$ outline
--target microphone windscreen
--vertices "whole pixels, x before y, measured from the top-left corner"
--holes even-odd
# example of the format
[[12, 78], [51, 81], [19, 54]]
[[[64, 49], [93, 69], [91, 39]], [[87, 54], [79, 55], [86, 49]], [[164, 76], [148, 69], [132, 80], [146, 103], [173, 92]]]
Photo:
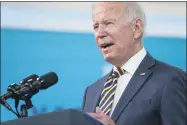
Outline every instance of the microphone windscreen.
[[51, 86], [57, 83], [58, 81], [58, 75], [57, 77], [56, 73], [52, 72], [50, 72], [46, 74], [40, 77], [40, 78], [42, 81], [42, 85], [41, 89], [46, 89]]

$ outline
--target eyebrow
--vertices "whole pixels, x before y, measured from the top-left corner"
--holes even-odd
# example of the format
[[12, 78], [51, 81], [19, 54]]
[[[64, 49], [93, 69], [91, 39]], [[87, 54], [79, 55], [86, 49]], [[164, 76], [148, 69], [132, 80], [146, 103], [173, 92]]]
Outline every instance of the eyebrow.
[[103, 22], [113, 21], [116, 22], [116, 19], [108, 19]]
[[[111, 21], [117, 22], [116, 21], [116, 19], [108, 19], [100, 22], [105, 23]], [[92, 25], [94, 26], [98, 24], [98, 20], [97, 22]]]

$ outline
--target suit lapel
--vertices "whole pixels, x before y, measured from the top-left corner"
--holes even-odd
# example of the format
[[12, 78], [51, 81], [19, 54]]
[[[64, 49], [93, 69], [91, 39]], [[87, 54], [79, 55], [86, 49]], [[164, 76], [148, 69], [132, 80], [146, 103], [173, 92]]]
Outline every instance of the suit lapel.
[[112, 71], [106, 75], [103, 79], [99, 81], [98, 85], [97, 89], [98, 88], [95, 92], [96, 92], [95, 96], [93, 98], [93, 105], [91, 110], [94, 112], [95, 112], [95, 110], [98, 105], [100, 99], [101, 93], [104, 87], [104, 84], [107, 80], [110, 75], [111, 75]]
[[152, 72], [152, 71], [148, 69], [153, 66], [155, 62], [155, 61], [149, 54], [148, 52], [147, 54], [143, 60], [134, 74], [128, 84], [119, 101], [115, 108], [113, 114], [112, 113], [112, 118], [115, 122], [116, 121], [122, 112], [126, 107], [128, 104], [139, 90], [143, 85]]

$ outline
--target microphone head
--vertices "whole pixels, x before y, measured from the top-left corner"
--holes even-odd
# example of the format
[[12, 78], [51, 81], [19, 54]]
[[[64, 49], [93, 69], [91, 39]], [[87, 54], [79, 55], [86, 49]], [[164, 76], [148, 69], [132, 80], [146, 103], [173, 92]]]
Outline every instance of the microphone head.
[[39, 81], [41, 81], [41, 86], [42, 84], [41, 89], [46, 89], [51, 86], [57, 83], [58, 81], [58, 75], [57, 77], [56, 73], [52, 72], [50, 72], [44, 75], [39, 78]]

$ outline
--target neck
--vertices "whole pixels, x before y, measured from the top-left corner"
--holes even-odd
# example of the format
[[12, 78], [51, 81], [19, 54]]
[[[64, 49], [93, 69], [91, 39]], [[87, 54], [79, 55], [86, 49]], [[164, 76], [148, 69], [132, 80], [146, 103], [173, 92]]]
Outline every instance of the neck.
[[116, 62], [112, 64], [117, 67], [121, 67], [132, 57], [140, 51], [143, 47], [142, 43], [140, 42], [142, 44], [138, 44], [132, 49], [133, 48], [129, 49], [129, 50], [128, 54], [124, 55], [126, 56], [120, 59], [118, 60], [120, 61], [116, 61]]

